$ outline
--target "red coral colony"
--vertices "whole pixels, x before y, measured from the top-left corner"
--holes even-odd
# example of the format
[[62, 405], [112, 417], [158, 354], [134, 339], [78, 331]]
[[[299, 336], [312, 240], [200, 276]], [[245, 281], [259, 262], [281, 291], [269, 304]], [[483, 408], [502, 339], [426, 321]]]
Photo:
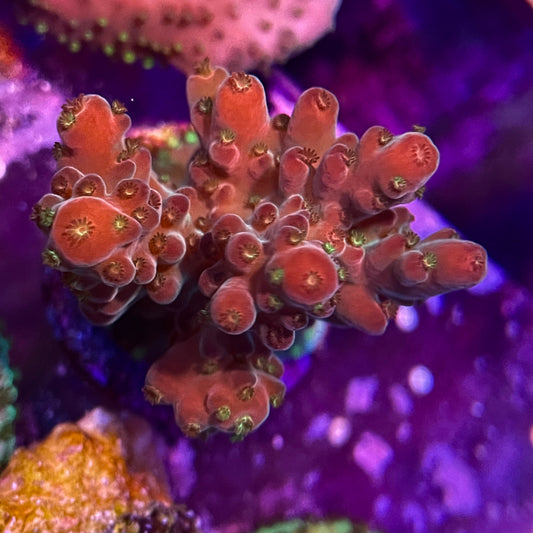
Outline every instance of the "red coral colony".
[[359, 139], [352, 132], [336, 137], [338, 103], [334, 95], [318, 87], [303, 92], [290, 115], [269, 117], [263, 85], [253, 76], [203, 64], [186, 82], [192, 124], [201, 142], [181, 181], [158, 175], [152, 168], [152, 155], [138, 140], [124, 137], [131, 124], [123, 105], [116, 101], [110, 105], [98, 95], [80, 96], [65, 104], [57, 122], [61, 141], [53, 147], [59, 167], [51, 182], [51, 189], [34, 208], [32, 217], [48, 237], [43, 262], [61, 271], [66, 285], [78, 296], [81, 310], [91, 322], [105, 326], [117, 320], [133, 303], [144, 297], [169, 308], [178, 317], [173, 346], [149, 369], [144, 390], [148, 401], [173, 405], [177, 423], [185, 434], [193, 437], [216, 429], [231, 433], [238, 441], [267, 418], [270, 406], [277, 407], [284, 401], [283, 366], [276, 353], [291, 348], [297, 331], [307, 328], [317, 319], [381, 335], [399, 305], [415, 305], [434, 295], [473, 286], [485, 276], [487, 257], [481, 245], [459, 239], [453, 229], [443, 229], [422, 240], [409, 226], [415, 217], [402, 205], [418, 198], [438, 165], [439, 155], [431, 140], [419, 130], [396, 136], [383, 127], [373, 126]]

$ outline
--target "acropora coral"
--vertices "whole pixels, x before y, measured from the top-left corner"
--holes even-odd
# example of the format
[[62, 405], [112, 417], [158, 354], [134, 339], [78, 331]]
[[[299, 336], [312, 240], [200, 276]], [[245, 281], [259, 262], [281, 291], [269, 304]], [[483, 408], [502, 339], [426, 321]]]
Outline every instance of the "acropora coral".
[[74, 53], [87, 46], [100, 48], [106, 55], [117, 57], [128, 63], [141, 59], [146, 67], [151, 67], [156, 59], [165, 61], [188, 73], [192, 72], [194, 65], [207, 56], [215, 63], [234, 69], [249, 69], [268, 66], [272, 63], [283, 61], [293, 53], [309, 46], [325, 33], [333, 29], [334, 17], [341, 0], [230, 0], [212, 2], [196, 0], [195, 2], [150, 0], [109, 0], [105, 2], [90, 0], [82, 4], [63, 0], [32, 0], [22, 9], [21, 22], [33, 24], [39, 34], [52, 34]]
[[155, 445], [147, 423], [134, 417], [123, 417], [95, 408], [78, 422], [59, 424], [43, 442], [34, 444], [29, 448], [18, 448], [0, 478], [0, 529], [5, 533], [20, 533], [30, 531], [68, 533], [149, 531], [163, 533], [190, 533], [197, 531], [195, 516], [182, 506], [174, 505], [170, 497], [163, 470], [158, 458], [147, 453], [147, 448]]
[[173, 404], [178, 425], [190, 437], [218, 428], [240, 439], [264, 421], [271, 405], [277, 407], [284, 401], [283, 366], [277, 354], [290, 348], [297, 334], [318, 319], [380, 335], [400, 305], [417, 305], [432, 296], [476, 285], [486, 274], [486, 253], [480, 245], [459, 239], [454, 229], [442, 229], [422, 240], [410, 227], [413, 217], [404, 204], [419, 198], [439, 163], [439, 151], [420, 128], [397, 136], [381, 125], [372, 127], [359, 138], [353, 132], [337, 136], [338, 102], [332, 93], [317, 87], [303, 92], [290, 115], [269, 116], [263, 85], [256, 77], [240, 72], [231, 74], [204, 61], [186, 83], [192, 125], [201, 145], [191, 158], [184, 178], [162, 178], [152, 168], [150, 151], [137, 139], [125, 136], [131, 122], [123, 104], [94, 95], [80, 96], [64, 103], [57, 125], [61, 140], [53, 146], [58, 168], [52, 179], [51, 190], [34, 207], [32, 218], [48, 237], [43, 263], [61, 271], [65, 283], [79, 299], [82, 312], [95, 324], [109, 325], [144, 296], [175, 314], [176, 331], [168, 332], [174, 344], [149, 370], [144, 391], [149, 402]]

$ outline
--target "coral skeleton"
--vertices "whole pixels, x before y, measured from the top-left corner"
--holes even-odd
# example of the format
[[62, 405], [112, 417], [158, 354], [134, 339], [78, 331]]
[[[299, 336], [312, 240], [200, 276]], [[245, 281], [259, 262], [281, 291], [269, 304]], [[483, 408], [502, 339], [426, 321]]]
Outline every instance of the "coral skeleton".
[[443, 229], [422, 239], [409, 227], [414, 217], [404, 205], [419, 198], [439, 163], [438, 149], [420, 129], [396, 136], [382, 126], [373, 126], [359, 138], [351, 132], [337, 136], [338, 103], [334, 95], [319, 87], [303, 92], [290, 115], [269, 116], [263, 85], [256, 77], [241, 72], [232, 74], [206, 64], [186, 81], [192, 126], [200, 144], [188, 163], [175, 166], [181, 170], [163, 175], [153, 170], [151, 153], [141, 138], [125, 137], [131, 123], [123, 105], [94, 95], [80, 96], [65, 103], [58, 120], [57, 167], [50, 190], [35, 206], [32, 217], [49, 238], [43, 256], [45, 264], [62, 271], [65, 283], [79, 299], [80, 309], [90, 321], [104, 326], [114, 322], [137, 301], [145, 297], [175, 313], [177, 326], [170, 349], [149, 370], [144, 391], [149, 402], [173, 404], [177, 423], [186, 435], [196, 436], [218, 429], [240, 439], [267, 419], [270, 406], [281, 406], [285, 392], [279, 355], [294, 344], [296, 333], [319, 320], [380, 335], [400, 305], [417, 305], [432, 296], [473, 286], [485, 276], [487, 257], [482, 246], [460, 239], [453, 229]]

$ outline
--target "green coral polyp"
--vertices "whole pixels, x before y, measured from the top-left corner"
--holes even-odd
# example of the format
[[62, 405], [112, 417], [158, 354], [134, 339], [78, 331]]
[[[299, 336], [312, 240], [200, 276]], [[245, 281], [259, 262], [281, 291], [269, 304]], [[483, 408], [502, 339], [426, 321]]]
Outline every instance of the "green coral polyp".
[[281, 407], [281, 406], [283, 403], [283, 397], [280, 395], [276, 395], [274, 394], [269, 397], [270, 404], [275, 408]]
[[250, 386], [245, 386], [239, 391], [237, 395], [238, 399], [244, 402], [251, 400], [254, 397], [255, 391], [254, 387]]
[[281, 299], [277, 296], [273, 294], [269, 294], [267, 302], [269, 309], [276, 311], [280, 310], [284, 305]]
[[228, 421], [231, 416], [231, 409], [227, 406], [221, 406], [216, 410], [215, 415], [218, 421], [223, 422]]
[[254, 426], [253, 419], [248, 415], [244, 415], [236, 419], [234, 426], [234, 434], [233, 441], [240, 441], [253, 430]]
[[349, 235], [349, 240], [350, 244], [356, 247], [360, 247], [364, 246], [367, 242], [367, 239], [364, 233], [360, 231], [356, 230], [352, 230]]
[[44, 265], [54, 268], [57, 268], [62, 264], [59, 256], [55, 251], [50, 249], [47, 249], [42, 252], [42, 260]]
[[399, 192], [401, 192], [406, 188], [407, 182], [403, 177], [397, 176], [391, 179], [391, 187], [394, 191]]
[[43, 227], [51, 227], [53, 223], [56, 213], [56, 211], [50, 208], [44, 208], [39, 212], [39, 216], [38, 223]]
[[123, 114], [127, 112], [127, 109], [124, 104], [120, 102], [121, 101], [114, 99], [111, 104], [111, 109], [114, 114]]
[[274, 285], [279, 285], [283, 282], [285, 275], [285, 270], [281, 268], [277, 268], [272, 270], [269, 272], [269, 278], [270, 282]]
[[334, 244], [328, 241], [326, 242], [324, 242], [322, 246], [325, 252], [329, 254], [333, 254], [336, 250], [336, 248]]

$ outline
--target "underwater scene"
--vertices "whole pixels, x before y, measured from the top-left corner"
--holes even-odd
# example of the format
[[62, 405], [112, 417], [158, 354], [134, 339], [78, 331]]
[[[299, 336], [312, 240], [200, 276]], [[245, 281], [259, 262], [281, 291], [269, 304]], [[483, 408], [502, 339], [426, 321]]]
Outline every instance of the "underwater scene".
[[533, 243], [528, 215], [533, 198], [533, 2], [523, 0], [0, 0], [0, 531], [8, 533], [533, 533]]

